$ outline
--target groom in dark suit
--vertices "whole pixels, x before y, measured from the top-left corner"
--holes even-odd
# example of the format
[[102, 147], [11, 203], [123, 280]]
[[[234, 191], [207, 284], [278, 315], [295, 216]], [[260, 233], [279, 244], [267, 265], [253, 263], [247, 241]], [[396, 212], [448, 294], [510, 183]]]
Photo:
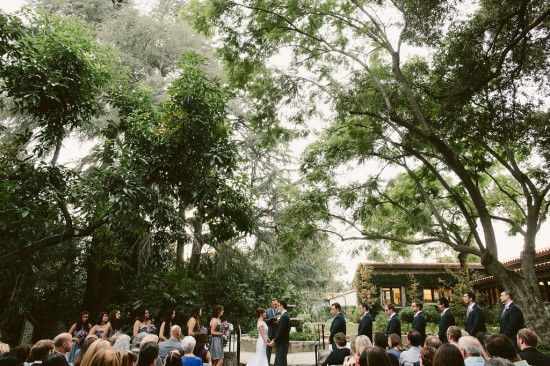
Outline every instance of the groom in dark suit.
[[332, 351], [336, 351], [337, 347], [334, 339], [334, 335], [340, 332], [346, 335], [346, 323], [344, 315], [341, 312], [341, 306], [337, 301], [331, 305], [331, 312], [334, 317], [331, 325], [329, 338], [329, 342], [332, 346]]
[[274, 366], [287, 366], [287, 356], [289, 345], [290, 322], [290, 318], [287, 310], [288, 306], [287, 301], [283, 299], [279, 303], [279, 310], [281, 313], [280, 318], [278, 323], [277, 332], [275, 337], [270, 343], [271, 345], [276, 344], [276, 352]]
[[476, 297], [475, 293], [471, 292], [466, 292], [463, 296], [463, 302], [468, 306], [466, 314], [465, 330], [470, 335], [475, 337], [477, 333], [481, 331], [486, 332], [487, 331], [484, 317], [483, 313], [481, 309], [475, 302]]
[[450, 306], [448, 298], [442, 297], [438, 301], [438, 307], [441, 312], [441, 317], [438, 332], [438, 336], [442, 343], [448, 343], [447, 334], [447, 329], [451, 326], [455, 326], [455, 318], [452, 312], [449, 307]]
[[518, 331], [524, 327], [524, 319], [522, 311], [512, 300], [510, 291], [503, 291], [500, 296], [500, 298], [504, 306], [501, 316], [500, 327], [499, 333], [507, 336], [517, 348], [517, 335]]
[[369, 306], [366, 302], [362, 302], [360, 306], [360, 310], [362, 315], [359, 322], [358, 331], [358, 335], [364, 335], [368, 337], [372, 342], [373, 322], [372, 317], [369, 311]]

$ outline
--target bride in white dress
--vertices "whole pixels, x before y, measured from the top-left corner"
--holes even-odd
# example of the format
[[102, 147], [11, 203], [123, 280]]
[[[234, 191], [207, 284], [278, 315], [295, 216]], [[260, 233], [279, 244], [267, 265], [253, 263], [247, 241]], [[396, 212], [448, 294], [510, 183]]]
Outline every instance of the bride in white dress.
[[247, 364], [246, 366], [269, 366], [267, 358], [266, 349], [266, 345], [273, 345], [268, 338], [267, 335], [268, 328], [266, 323], [264, 320], [266, 316], [265, 309], [261, 308], [256, 310], [256, 313], [259, 317], [257, 321], [258, 337], [256, 345], [256, 351], [254, 355]]

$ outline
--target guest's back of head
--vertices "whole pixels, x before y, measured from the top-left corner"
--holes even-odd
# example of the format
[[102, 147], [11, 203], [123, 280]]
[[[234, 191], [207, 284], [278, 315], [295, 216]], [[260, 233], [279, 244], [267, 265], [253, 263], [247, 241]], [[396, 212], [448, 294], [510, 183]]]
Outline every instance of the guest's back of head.
[[185, 354], [186, 353], [192, 353], [194, 349], [196, 344], [196, 339], [191, 336], [186, 336], [182, 341], [182, 348]]
[[336, 345], [341, 347], [345, 347], [347, 343], [347, 339], [345, 334], [341, 332], [339, 332], [334, 335], [334, 341]]
[[420, 350], [420, 354], [421, 364], [424, 366], [432, 366], [434, 357], [437, 350], [437, 349], [431, 346], [425, 346]]
[[18, 364], [21, 365], [29, 359], [30, 355], [31, 345], [29, 344], [24, 343], [16, 346], [12, 351], [12, 352], [18, 360]]
[[116, 340], [113, 346], [113, 348], [118, 350], [122, 352], [129, 351], [131, 347], [131, 337], [126, 334], [120, 334]]
[[434, 348], [437, 349], [442, 345], [442, 343], [438, 336], [432, 335], [433, 336], [428, 336], [425, 341], [425, 346], [429, 346]]
[[68, 366], [68, 363], [64, 355], [58, 352], [47, 355], [42, 361], [42, 366]]
[[97, 337], [87, 337], [82, 343], [80, 351], [73, 363], [73, 366], [80, 366], [84, 357], [92, 343], [94, 343], [97, 339]]
[[458, 348], [454, 345], [446, 343], [448, 344], [443, 344], [439, 347], [435, 353], [433, 360], [432, 366], [464, 366], [464, 360], [462, 355]]
[[138, 358], [137, 355], [132, 352], [126, 351], [122, 353], [121, 364], [121, 366], [135, 366], [136, 363]]
[[386, 334], [382, 333], [375, 333], [374, 338], [374, 345], [380, 347], [384, 349], [387, 348], [388, 344], [388, 337]]
[[140, 347], [140, 350], [138, 359], [137, 366], [148, 366], [152, 364], [156, 360], [158, 356], [159, 350], [158, 344], [153, 342], [149, 342], [144, 344]]
[[403, 347], [401, 341], [401, 339], [397, 334], [393, 333], [388, 336], [388, 347], [390, 348], [394, 348], [400, 351], [403, 351]]
[[41, 361], [49, 354], [53, 352], [54, 348], [54, 344], [53, 340], [45, 339], [37, 341], [31, 348], [30, 355], [30, 361]]
[[391, 362], [388, 354], [385, 349], [377, 346], [364, 349], [360, 356], [359, 361], [360, 366], [391, 366]]
[[117, 350], [110, 348], [103, 348], [96, 351], [90, 360], [89, 366], [122, 366], [122, 354]]
[[509, 360], [499, 357], [494, 357], [496, 358], [492, 358], [486, 361], [484, 366], [514, 366], [514, 363]]
[[14, 353], [8, 352], [6, 352], [0, 355], [0, 366], [18, 366], [18, 360]]
[[0, 343], [0, 355], [10, 352], [10, 349], [9, 344], [1, 342]]
[[110, 348], [110, 342], [106, 340], [101, 339], [97, 339], [89, 346], [88, 350], [84, 356], [81, 363], [81, 366], [90, 366], [91, 359], [93, 358], [96, 353], [103, 349]]
[[450, 342], [458, 342], [458, 341], [462, 335], [462, 333], [461, 329], [456, 326], [450, 326], [447, 330], [447, 334]]
[[181, 355], [175, 352], [171, 352], [171, 353], [167, 355], [165, 361], [165, 365], [163, 366], [181, 366], [182, 364], [182, 360]]
[[372, 344], [370, 340], [367, 336], [363, 335], [358, 335], [355, 339], [353, 343], [355, 348], [355, 352], [352, 354], [355, 355], [360, 356], [364, 349], [371, 347], [372, 347]]
[[514, 345], [509, 338], [502, 334], [490, 334], [485, 340], [485, 346], [486, 350], [491, 357], [501, 357], [512, 361], [517, 357], [517, 353]]

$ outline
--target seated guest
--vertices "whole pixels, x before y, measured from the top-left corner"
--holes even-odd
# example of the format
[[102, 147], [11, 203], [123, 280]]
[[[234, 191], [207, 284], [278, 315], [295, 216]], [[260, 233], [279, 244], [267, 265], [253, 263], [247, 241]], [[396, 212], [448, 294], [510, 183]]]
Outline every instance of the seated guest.
[[438, 336], [433, 335], [427, 337], [424, 343], [425, 346], [430, 346], [436, 349], [436, 350], [440, 347], [442, 343]]
[[177, 325], [173, 325], [170, 329], [170, 334], [168, 339], [164, 341], [159, 343], [159, 355], [160, 359], [164, 361], [167, 355], [169, 355], [172, 350], [178, 350], [182, 355], [183, 349], [181, 343], [181, 327]]
[[54, 353], [54, 342], [48, 339], [38, 340], [31, 348], [29, 361], [33, 362], [32, 366], [39, 366], [44, 358], [50, 354]]
[[0, 355], [10, 352], [10, 349], [9, 344], [1, 342], [0, 343]]
[[374, 346], [364, 349], [360, 356], [360, 366], [391, 366], [390, 358], [386, 350], [378, 346]]
[[540, 352], [536, 349], [538, 342], [538, 338], [537, 334], [533, 331], [524, 327], [523, 329], [519, 330], [517, 336], [517, 343], [520, 351], [519, 355], [522, 359], [526, 361], [532, 366], [546, 366], [550, 365], [550, 356], [544, 354]]
[[182, 359], [180, 354], [178, 350], [173, 350], [175, 351], [172, 351], [165, 357], [164, 362], [164, 366], [182, 366]]
[[209, 351], [206, 347], [206, 344], [208, 339], [206, 334], [197, 332], [194, 337], [195, 338], [197, 343], [196, 344], [193, 351], [193, 354], [203, 360], [203, 363], [211, 364], [211, 356]]
[[515, 347], [511, 340], [506, 336], [502, 334], [491, 334], [486, 338], [485, 342], [485, 346], [488, 353], [490, 357], [501, 357], [507, 359], [517, 366], [530, 366], [526, 361], [521, 359], [517, 352]]
[[122, 362], [122, 354], [117, 350], [110, 348], [104, 348], [99, 350], [98, 350], [90, 360], [89, 366], [121, 366]]
[[196, 339], [191, 336], [186, 336], [182, 341], [182, 346], [184, 353], [182, 360], [183, 366], [203, 366], [203, 362], [202, 359], [192, 354], [196, 344]]
[[[433, 362], [433, 359], [437, 350], [434, 347], [427, 345], [421, 349], [420, 354], [420, 360], [419, 365], [422, 366], [432, 366]], [[439, 340], [440, 339], [436, 336], [437, 340]]]
[[500, 357], [496, 357], [488, 360], [485, 364], [485, 366], [512, 366], [515, 364], [510, 361], [506, 359]]
[[398, 335], [393, 333], [388, 336], [388, 353], [391, 359], [392, 355], [398, 361], [401, 355], [401, 354], [404, 350], [401, 343], [401, 339]]
[[129, 351], [124, 351], [126, 352], [122, 352], [121, 366], [135, 366], [137, 361], [137, 357], [134, 353]]
[[462, 333], [461, 329], [456, 326], [450, 326], [447, 330], [447, 338], [448, 342], [455, 345], [455, 347], [458, 343], [458, 341], [462, 335]]
[[60, 353], [52, 353], [44, 358], [42, 362], [42, 366], [68, 366], [68, 362], [64, 354]]
[[350, 355], [350, 349], [346, 347], [347, 341], [346, 336], [343, 332], [339, 332], [334, 335], [333, 339], [336, 345], [336, 349], [331, 352], [321, 366], [334, 365], [342, 365], [346, 357]]
[[22, 366], [25, 362], [26, 363], [30, 356], [30, 352], [31, 346], [30, 344], [23, 343], [25, 344], [20, 344], [15, 347], [12, 352], [17, 359], [18, 361], [18, 366]]
[[437, 350], [435, 354], [433, 359], [432, 366], [465, 366], [463, 357], [459, 350], [457, 346], [447, 343], [441, 345]]
[[98, 352], [103, 349], [110, 348], [110, 342], [106, 340], [99, 338], [94, 341], [89, 347], [81, 362], [81, 366], [90, 366], [91, 360], [95, 355]]
[[344, 366], [359, 366], [359, 358], [363, 350], [369, 347], [372, 347], [372, 344], [368, 336], [362, 335], [358, 335], [351, 344], [350, 355], [344, 359]]
[[400, 356], [399, 361], [399, 366], [414, 366], [414, 363], [420, 361], [420, 350], [422, 342], [422, 336], [418, 330], [412, 329], [407, 332], [407, 342], [410, 347], [409, 350], [403, 351]]
[[458, 342], [458, 347], [464, 359], [465, 366], [483, 366], [487, 360], [483, 356], [483, 348], [477, 338], [470, 336], [466, 336], [460, 338]]
[[0, 355], [0, 366], [17, 366], [19, 362], [17, 358], [14, 353], [9, 352], [5, 352]]
[[159, 348], [157, 344], [153, 342], [145, 342], [140, 348], [138, 360], [136, 366], [154, 366], [157, 361], [159, 352]]
[[80, 366], [81, 363], [91, 344], [97, 340], [98, 338], [95, 336], [88, 336], [82, 343], [81, 341], [81, 346], [79, 350], [78, 349], [78, 354], [75, 359], [73, 363], [73, 366]]
[[373, 345], [376, 346], [386, 349], [388, 346], [388, 336], [384, 333], [376, 333], [375, 332]]
[[125, 334], [119, 334], [114, 343], [112, 347], [113, 348], [118, 350], [122, 353], [123, 353], [130, 350], [131, 348], [131, 338], [129, 335]]

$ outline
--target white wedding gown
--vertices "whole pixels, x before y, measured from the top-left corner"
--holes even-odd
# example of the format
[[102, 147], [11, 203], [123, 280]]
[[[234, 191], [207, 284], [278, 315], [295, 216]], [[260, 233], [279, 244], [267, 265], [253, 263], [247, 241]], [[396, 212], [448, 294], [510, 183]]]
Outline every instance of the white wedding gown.
[[[247, 364], [246, 366], [269, 366], [267, 358], [266, 349], [266, 344], [260, 333], [260, 329], [258, 329], [258, 337], [256, 345], [256, 351], [254, 355]], [[263, 320], [257, 328], [263, 327], [264, 335], [267, 335], [268, 329], [267, 325]]]

